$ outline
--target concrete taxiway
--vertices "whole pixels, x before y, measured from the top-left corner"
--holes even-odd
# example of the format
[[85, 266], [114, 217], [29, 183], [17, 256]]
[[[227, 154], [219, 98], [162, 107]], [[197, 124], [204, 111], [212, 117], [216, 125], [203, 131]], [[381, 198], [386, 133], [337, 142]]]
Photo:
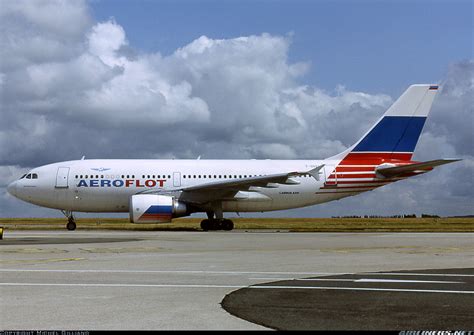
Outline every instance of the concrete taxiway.
[[[168, 232], [66, 231], [6, 231], [0, 246], [0, 329], [74, 329], [89, 330], [136, 329], [255, 330], [268, 328], [235, 316], [224, 309], [221, 304], [224, 298], [248, 287], [260, 292], [259, 286], [274, 285], [276, 281], [283, 281], [283, 285], [294, 286], [294, 279], [365, 279], [360, 273], [438, 269], [437, 275], [443, 275], [443, 269], [451, 269], [446, 274], [465, 274], [467, 279], [474, 275], [466, 269], [474, 267], [474, 233], [294, 233], [271, 231], [247, 231], [235, 230], [231, 232]], [[472, 286], [457, 283], [455, 288], [463, 298], [467, 309], [473, 310]], [[433, 290], [434, 284], [417, 279], [416, 290]], [[459, 277], [453, 278], [440, 276], [426, 281], [461, 282]], [[325, 299], [333, 299], [339, 290], [325, 290]], [[379, 287], [404, 287], [400, 282], [386, 283]], [[422, 300], [433, 292], [417, 292], [417, 299]], [[324, 315], [310, 314], [323, 319]], [[364, 287], [375, 287], [363, 282]], [[360, 287], [360, 282], [351, 287]]]

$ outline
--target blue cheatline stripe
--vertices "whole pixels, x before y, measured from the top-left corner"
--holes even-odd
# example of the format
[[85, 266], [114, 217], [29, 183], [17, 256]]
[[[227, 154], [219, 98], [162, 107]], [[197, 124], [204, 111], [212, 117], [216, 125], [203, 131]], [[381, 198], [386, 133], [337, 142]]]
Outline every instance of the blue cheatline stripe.
[[157, 214], [168, 213], [166, 214], [172, 213], [172, 206], [166, 206], [152, 205], [154, 206], [150, 206], [144, 214]]
[[407, 152], [413, 152], [427, 117], [394, 116], [385, 116], [362, 140], [352, 151]]

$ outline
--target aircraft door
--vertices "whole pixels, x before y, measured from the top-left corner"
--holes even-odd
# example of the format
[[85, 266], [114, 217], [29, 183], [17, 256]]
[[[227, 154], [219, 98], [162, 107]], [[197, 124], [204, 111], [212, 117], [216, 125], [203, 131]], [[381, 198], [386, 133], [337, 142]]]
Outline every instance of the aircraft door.
[[181, 173], [179, 172], [174, 172], [173, 175], [173, 186], [176, 187], [181, 187]]
[[55, 187], [58, 188], [68, 188], [68, 183], [69, 167], [59, 167], [57, 173], [56, 179], [56, 183]]

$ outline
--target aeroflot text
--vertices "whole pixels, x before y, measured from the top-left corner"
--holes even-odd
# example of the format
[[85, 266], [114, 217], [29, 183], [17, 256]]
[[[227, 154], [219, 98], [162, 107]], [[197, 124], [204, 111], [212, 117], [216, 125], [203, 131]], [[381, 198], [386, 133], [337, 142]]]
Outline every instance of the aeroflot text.
[[142, 187], [146, 187], [150, 188], [157, 187], [163, 187], [167, 179], [155, 179], [157, 180], [152, 179], [144, 180], [132, 179], [128, 179], [124, 180], [120, 179], [111, 180], [105, 179], [97, 180], [99, 179], [93, 179], [87, 180], [81, 179], [77, 185], [77, 187], [138, 187], [136, 188]]

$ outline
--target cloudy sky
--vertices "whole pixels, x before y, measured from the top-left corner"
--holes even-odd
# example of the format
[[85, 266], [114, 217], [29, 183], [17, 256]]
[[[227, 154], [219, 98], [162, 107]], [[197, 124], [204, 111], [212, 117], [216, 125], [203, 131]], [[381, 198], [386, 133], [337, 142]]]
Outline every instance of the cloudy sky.
[[0, 0], [0, 217], [63, 216], [59, 212], [24, 203], [7, 194], [6, 185], [32, 167], [60, 161], [85, 158], [154, 158], [301, 159], [320, 159], [336, 154], [356, 141], [409, 85], [415, 83], [437, 83], [442, 86], [415, 153], [415, 160], [460, 157], [462, 161], [429, 173], [351, 198], [308, 208], [271, 213], [267, 216], [319, 217], [332, 215], [422, 213], [445, 215], [474, 214], [474, 109], [473, 1], [351, 1], [347, 0], [331, 1], [157, 1], [105, 0], [77, 1], [43, 0], [32, 1]]

